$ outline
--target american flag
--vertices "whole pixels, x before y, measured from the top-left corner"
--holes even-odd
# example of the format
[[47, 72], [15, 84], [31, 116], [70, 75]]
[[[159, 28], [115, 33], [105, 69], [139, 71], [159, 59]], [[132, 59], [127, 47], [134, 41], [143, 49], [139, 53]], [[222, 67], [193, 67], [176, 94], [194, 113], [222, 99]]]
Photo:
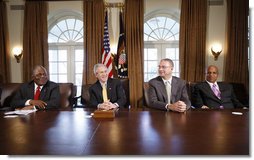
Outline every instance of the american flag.
[[106, 11], [104, 26], [104, 33], [103, 40], [102, 57], [102, 63], [107, 66], [108, 70], [108, 77], [113, 78], [112, 64], [112, 60], [110, 50], [109, 31], [108, 33], [108, 14]]

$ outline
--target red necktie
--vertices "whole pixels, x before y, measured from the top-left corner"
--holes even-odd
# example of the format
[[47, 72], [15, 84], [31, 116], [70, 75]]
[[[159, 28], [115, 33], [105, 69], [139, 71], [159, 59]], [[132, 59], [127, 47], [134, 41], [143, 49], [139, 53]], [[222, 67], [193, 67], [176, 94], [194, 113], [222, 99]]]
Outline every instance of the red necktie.
[[34, 100], [38, 100], [40, 95], [40, 86], [37, 86], [37, 88], [34, 96]]

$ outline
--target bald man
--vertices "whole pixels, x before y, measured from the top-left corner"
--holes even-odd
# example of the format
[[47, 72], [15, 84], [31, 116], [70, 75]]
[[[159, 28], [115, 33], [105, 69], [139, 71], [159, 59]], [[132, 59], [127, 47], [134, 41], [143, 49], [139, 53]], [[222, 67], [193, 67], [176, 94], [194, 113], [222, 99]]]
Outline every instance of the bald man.
[[206, 80], [203, 82], [196, 84], [194, 88], [193, 99], [193, 105], [195, 108], [210, 109], [225, 109], [240, 108], [244, 108], [244, 105], [239, 102], [234, 93], [232, 85], [222, 82], [217, 82], [217, 77], [218, 79], [219, 72], [217, 67], [213, 65], [211, 65], [207, 67], [206, 74]]

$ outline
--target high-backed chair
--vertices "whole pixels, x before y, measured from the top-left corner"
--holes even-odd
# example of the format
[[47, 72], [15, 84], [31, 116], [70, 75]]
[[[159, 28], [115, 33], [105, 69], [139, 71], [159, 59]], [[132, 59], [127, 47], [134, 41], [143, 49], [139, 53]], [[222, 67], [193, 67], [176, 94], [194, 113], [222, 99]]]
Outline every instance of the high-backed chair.
[[237, 98], [244, 106], [249, 107], [249, 94], [248, 94], [246, 89], [243, 83], [230, 82], [230, 83], [232, 86], [235, 94]]
[[[81, 101], [82, 107], [90, 107], [89, 100], [90, 102], [90, 98], [89, 89], [92, 84], [86, 84], [82, 86], [81, 96], [79, 97], [81, 97]], [[121, 81], [123, 88], [125, 92], [127, 101], [125, 107], [128, 107], [130, 103], [129, 94], [129, 79], [127, 78], [123, 78], [125, 79], [118, 79]]]
[[143, 87], [144, 102], [144, 104], [147, 108], [148, 107], [150, 106], [149, 97], [149, 83], [148, 82], [144, 82]]
[[196, 84], [196, 82], [192, 82], [188, 81], [190, 82], [186, 82], [186, 87], [189, 99], [191, 102], [192, 105], [193, 103], [193, 96], [192, 95], [194, 91], [194, 88]]
[[81, 96], [81, 103], [83, 107], [90, 107], [89, 101], [90, 99], [89, 89], [92, 84], [86, 84], [82, 86], [81, 94], [80, 98]]
[[1, 103], [0, 104], [0, 110], [5, 111], [12, 110], [11, 106], [10, 108], [10, 103], [12, 99], [13, 98], [16, 91], [20, 88], [21, 84], [22, 83], [7, 83], [5, 84], [1, 84], [0, 87], [1, 92], [0, 99]]
[[59, 85], [60, 93], [61, 97], [60, 102], [60, 106], [62, 109], [71, 108], [73, 107], [74, 103], [74, 97], [76, 96], [77, 88], [73, 83], [58, 83]]

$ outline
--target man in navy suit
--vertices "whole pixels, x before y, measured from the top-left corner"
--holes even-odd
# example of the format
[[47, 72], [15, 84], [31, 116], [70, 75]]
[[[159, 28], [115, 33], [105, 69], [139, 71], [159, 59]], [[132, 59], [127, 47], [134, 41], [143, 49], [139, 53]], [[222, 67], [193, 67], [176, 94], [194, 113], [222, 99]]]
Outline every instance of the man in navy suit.
[[222, 82], [217, 82], [218, 74], [219, 74], [217, 66], [211, 65], [207, 67], [206, 76], [206, 81], [202, 82], [196, 84], [194, 88], [193, 99], [193, 106], [196, 108], [208, 109], [210, 108], [217, 109], [238, 108], [242, 108], [245, 106], [239, 102], [236, 97], [233, 90], [232, 85]]
[[[98, 80], [89, 88], [90, 100], [90, 104], [92, 107], [96, 107], [99, 109], [107, 110], [125, 106], [126, 102], [126, 97], [125, 92], [120, 81], [121, 80], [110, 78], [109, 79], [108, 74], [107, 67], [103, 64], [99, 63], [94, 65], [94, 73]], [[105, 100], [103, 96], [103, 85], [105, 85], [106, 89], [106, 93], [107, 99]]]
[[[36, 108], [39, 109], [43, 109], [58, 108], [60, 104], [60, 93], [58, 84], [48, 80], [48, 75], [46, 69], [42, 66], [38, 65], [33, 69], [32, 80], [30, 82], [22, 84], [21, 87], [15, 95], [12, 100], [10, 105], [14, 108], [23, 109], [32, 109]], [[37, 98], [35, 98], [35, 94], [37, 89], [40, 90]]]
[[[185, 81], [172, 75], [172, 73], [174, 65], [172, 60], [167, 58], [161, 60], [159, 65], [158, 68], [159, 76], [150, 80], [149, 83], [149, 95], [150, 107], [157, 109], [174, 111], [179, 112], [184, 112], [188, 109], [189, 109], [191, 105], [187, 92], [186, 85]], [[170, 89], [167, 89], [167, 85], [169, 85]]]

